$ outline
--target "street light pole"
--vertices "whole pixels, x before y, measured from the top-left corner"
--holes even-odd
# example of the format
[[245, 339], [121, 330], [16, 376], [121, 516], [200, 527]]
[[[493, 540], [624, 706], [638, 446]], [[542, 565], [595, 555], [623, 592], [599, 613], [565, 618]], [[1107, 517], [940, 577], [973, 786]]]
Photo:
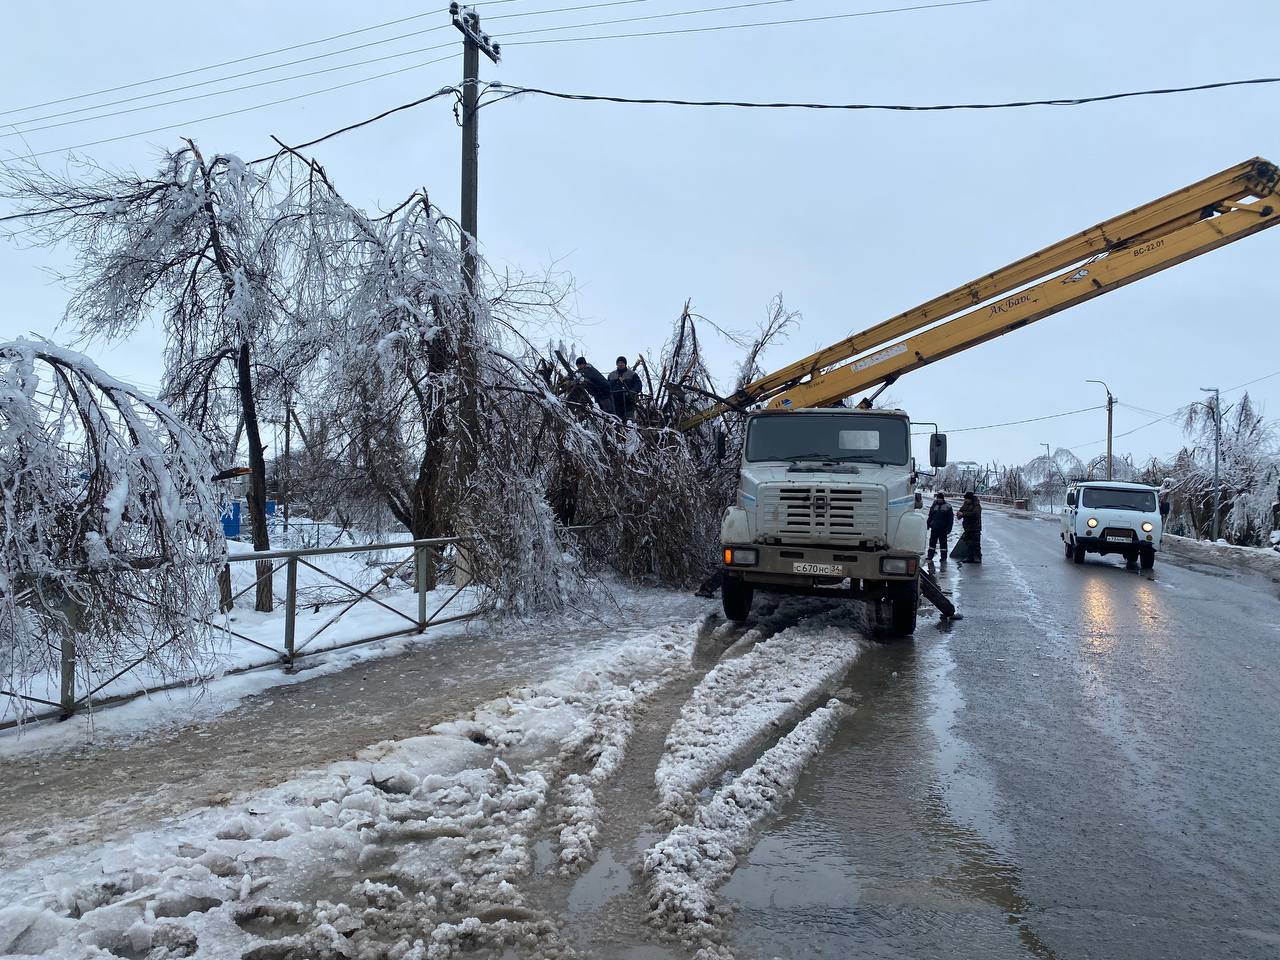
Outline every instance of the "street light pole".
[[1087, 382], [1103, 385], [1107, 393], [1107, 445], [1106, 478], [1109, 481], [1113, 479], [1113, 412], [1116, 401], [1109, 388], [1103, 380], [1086, 380]]
[[1215, 429], [1214, 486], [1212, 526], [1212, 539], [1215, 543], [1219, 538], [1220, 481], [1220, 446], [1221, 424], [1220, 392], [1218, 388], [1199, 388], [1204, 392], [1214, 394], [1213, 410]]

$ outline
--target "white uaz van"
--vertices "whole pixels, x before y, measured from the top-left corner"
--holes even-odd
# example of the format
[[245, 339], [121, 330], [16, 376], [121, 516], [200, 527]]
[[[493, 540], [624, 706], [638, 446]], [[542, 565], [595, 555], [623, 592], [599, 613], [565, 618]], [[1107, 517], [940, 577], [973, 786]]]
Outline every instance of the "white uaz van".
[[1125, 557], [1128, 566], [1150, 570], [1160, 547], [1164, 514], [1168, 508], [1160, 502], [1157, 489], [1146, 485], [1111, 481], [1082, 481], [1069, 485], [1066, 495], [1066, 508], [1062, 516], [1061, 533], [1067, 558], [1082, 564], [1086, 553], [1119, 554]]

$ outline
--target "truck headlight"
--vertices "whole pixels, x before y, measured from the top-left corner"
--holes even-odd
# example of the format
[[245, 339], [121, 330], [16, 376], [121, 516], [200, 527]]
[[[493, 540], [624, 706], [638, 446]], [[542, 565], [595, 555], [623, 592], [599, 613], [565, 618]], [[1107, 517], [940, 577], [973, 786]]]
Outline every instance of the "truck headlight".
[[1143, 532], [1147, 533], [1151, 533], [1154, 529], [1153, 524], [1149, 521], [1144, 521], [1141, 526]]
[[895, 575], [904, 576], [916, 574], [919, 561], [914, 557], [883, 557], [880, 561], [880, 572], [885, 575]]
[[724, 563], [729, 566], [753, 566], [758, 563], [759, 555], [758, 550], [754, 548], [732, 547], [725, 547], [724, 552]]
[[1090, 517], [1087, 521], [1087, 526], [1092, 529], [1098, 527], [1098, 520], [1094, 517]]

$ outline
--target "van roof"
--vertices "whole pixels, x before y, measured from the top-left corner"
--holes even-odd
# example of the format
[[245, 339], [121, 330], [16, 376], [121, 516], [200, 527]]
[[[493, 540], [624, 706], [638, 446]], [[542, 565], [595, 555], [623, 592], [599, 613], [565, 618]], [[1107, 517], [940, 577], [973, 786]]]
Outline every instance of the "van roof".
[[1083, 486], [1109, 488], [1159, 491], [1159, 487], [1147, 484], [1123, 481], [1093, 480], [1074, 481], [1076, 486]]

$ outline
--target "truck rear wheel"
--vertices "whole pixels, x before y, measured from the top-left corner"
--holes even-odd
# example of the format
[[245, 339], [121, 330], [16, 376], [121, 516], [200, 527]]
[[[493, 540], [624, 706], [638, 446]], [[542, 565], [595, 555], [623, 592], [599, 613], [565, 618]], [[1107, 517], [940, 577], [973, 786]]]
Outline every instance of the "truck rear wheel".
[[726, 619], [735, 622], [745, 621], [749, 616], [754, 592], [753, 587], [738, 578], [725, 576], [721, 588], [723, 609]]

